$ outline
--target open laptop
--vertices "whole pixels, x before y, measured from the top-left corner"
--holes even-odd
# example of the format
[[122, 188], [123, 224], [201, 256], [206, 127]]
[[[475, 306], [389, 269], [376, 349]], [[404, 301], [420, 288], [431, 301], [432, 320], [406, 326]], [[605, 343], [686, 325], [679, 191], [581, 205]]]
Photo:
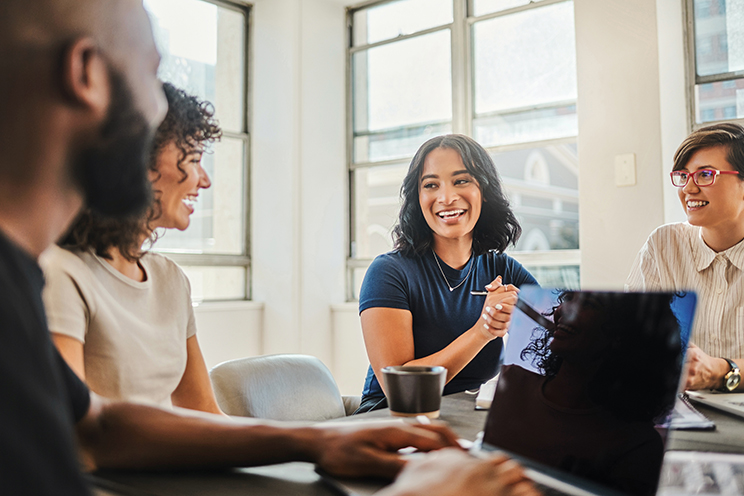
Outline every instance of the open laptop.
[[652, 495], [656, 493], [664, 454], [667, 430], [661, 426], [673, 410], [684, 359], [684, 343], [689, 335], [696, 302], [694, 293], [623, 293], [553, 290], [534, 286], [522, 288], [510, 327], [500, 377], [486, 423], [481, 450], [504, 452], [522, 463], [531, 478], [550, 494], [587, 495]]

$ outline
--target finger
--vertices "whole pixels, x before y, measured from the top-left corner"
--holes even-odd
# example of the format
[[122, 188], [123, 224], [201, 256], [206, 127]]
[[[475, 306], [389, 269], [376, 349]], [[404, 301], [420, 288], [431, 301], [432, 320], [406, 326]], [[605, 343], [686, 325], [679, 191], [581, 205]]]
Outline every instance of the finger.
[[534, 486], [532, 482], [528, 480], [521, 482], [516, 485], [512, 487], [510, 492], [511, 496], [540, 496], [541, 494]]
[[410, 424], [404, 424], [404, 427], [397, 427], [385, 428], [391, 432], [382, 432], [378, 437], [386, 440], [386, 447], [396, 451], [399, 449], [412, 446], [422, 451], [430, 451], [457, 445], [456, 438], [454, 435], [450, 438], [441, 436], [442, 427], [440, 426], [418, 424], [414, 426]]
[[502, 276], [498, 275], [492, 282], [485, 286], [485, 288], [489, 291], [494, 291], [500, 287], [502, 286]]
[[525, 480], [523, 469], [515, 460], [507, 460], [496, 465], [495, 469], [504, 485], [514, 485]]
[[461, 448], [458, 440], [458, 436], [446, 425], [441, 422], [437, 421], [430, 424], [412, 424], [413, 427], [417, 429], [421, 429], [433, 432], [440, 436], [441, 440], [446, 443], [445, 446]]

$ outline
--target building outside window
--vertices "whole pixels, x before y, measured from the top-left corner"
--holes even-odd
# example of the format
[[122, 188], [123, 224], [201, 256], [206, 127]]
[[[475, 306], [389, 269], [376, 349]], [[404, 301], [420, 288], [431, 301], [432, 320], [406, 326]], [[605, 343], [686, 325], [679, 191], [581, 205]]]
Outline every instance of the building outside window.
[[162, 56], [159, 78], [213, 103], [224, 134], [221, 142], [217, 143], [204, 155], [202, 165], [212, 180], [212, 187], [201, 191], [188, 229], [182, 232], [172, 229], [162, 234], [153, 248], [171, 257], [184, 269], [190, 280], [194, 301], [208, 300], [246, 299], [250, 297], [249, 275], [248, 176], [249, 138], [247, 124], [247, 67], [248, 11], [246, 7], [221, 1], [187, 0], [145, 0], [144, 4], [150, 15], [158, 48]]
[[350, 255], [348, 261], [348, 298], [355, 299], [368, 264], [379, 254], [392, 250], [391, 232], [400, 206], [399, 191], [410, 160], [419, 146], [430, 137], [452, 132], [470, 135], [485, 147], [493, 157], [524, 233], [509, 254], [524, 264], [543, 285], [574, 288], [579, 286], [577, 118], [576, 113], [576, 73], [573, 4], [571, 0], [399, 0], [366, 4], [350, 9], [349, 88]]
[[691, 109], [691, 126], [694, 130], [714, 121], [744, 119], [744, 3], [739, 0], [687, 0], [689, 58], [688, 62], [691, 91], [693, 95]]

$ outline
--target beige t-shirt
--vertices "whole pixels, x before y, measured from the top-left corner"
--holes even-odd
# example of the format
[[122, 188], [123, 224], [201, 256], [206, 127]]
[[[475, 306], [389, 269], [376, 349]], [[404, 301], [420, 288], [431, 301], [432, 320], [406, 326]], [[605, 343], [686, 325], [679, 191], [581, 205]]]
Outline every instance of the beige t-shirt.
[[181, 381], [187, 362], [187, 339], [196, 333], [195, 322], [188, 279], [174, 262], [160, 254], [148, 252], [139, 260], [146, 274], [145, 282], [137, 282], [125, 276], [92, 252], [68, 251], [54, 245], [42, 255], [40, 262], [45, 274], [46, 284], [43, 295], [50, 331], [76, 338], [84, 344], [84, 363], [87, 383], [94, 392], [108, 398], [157, 404], [161, 406], [171, 406], [171, 395]]

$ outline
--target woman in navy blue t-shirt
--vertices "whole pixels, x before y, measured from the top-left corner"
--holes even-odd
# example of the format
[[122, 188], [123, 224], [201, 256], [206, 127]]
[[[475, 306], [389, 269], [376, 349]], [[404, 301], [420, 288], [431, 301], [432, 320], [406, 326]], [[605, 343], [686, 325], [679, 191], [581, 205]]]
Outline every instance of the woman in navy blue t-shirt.
[[[413, 158], [402, 187], [403, 204], [393, 234], [395, 245], [394, 251], [378, 256], [367, 271], [360, 293], [360, 314], [366, 349], [371, 363], [365, 383], [361, 406], [357, 413], [387, 406], [379, 380], [382, 367], [394, 365], [440, 365], [448, 368], [445, 394], [476, 388], [496, 374], [504, 335], [517, 299], [517, 287], [526, 284], [537, 284], [532, 275], [502, 251], [518, 239], [521, 229], [504, 193], [494, 164], [487, 152], [471, 138], [461, 135], [447, 135], [434, 138], [424, 143]], [[472, 295], [471, 291], [486, 292], [486, 295]]]

